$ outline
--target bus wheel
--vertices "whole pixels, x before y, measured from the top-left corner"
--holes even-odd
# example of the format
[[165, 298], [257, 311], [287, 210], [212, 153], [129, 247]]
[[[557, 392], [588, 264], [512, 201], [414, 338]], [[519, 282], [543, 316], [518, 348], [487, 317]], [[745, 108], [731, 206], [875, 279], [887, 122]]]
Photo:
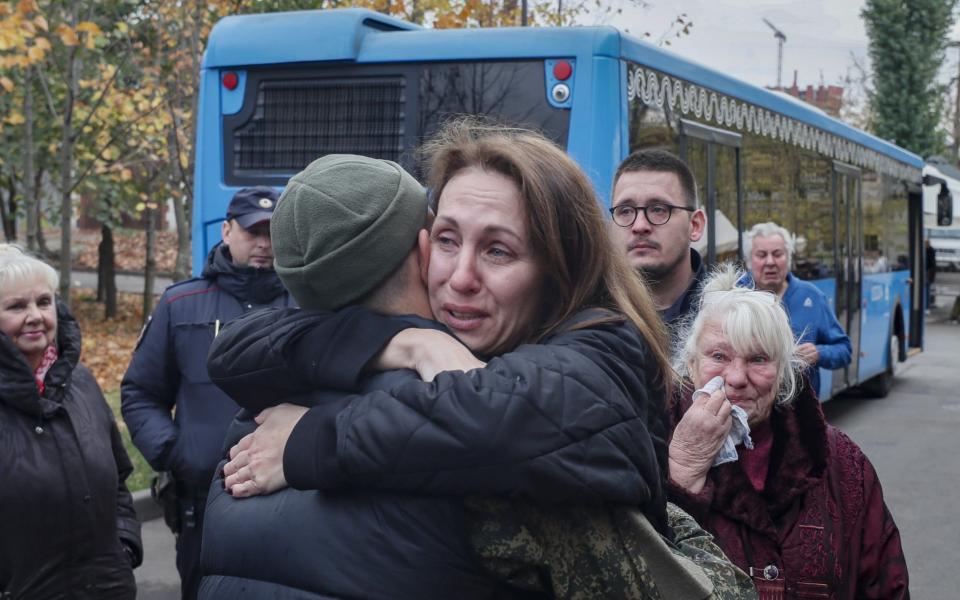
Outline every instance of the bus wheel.
[[883, 398], [887, 396], [892, 388], [899, 363], [900, 347], [899, 336], [893, 335], [890, 340], [890, 344], [887, 367], [884, 372], [868, 380], [861, 385], [863, 392], [870, 397], [879, 398]]

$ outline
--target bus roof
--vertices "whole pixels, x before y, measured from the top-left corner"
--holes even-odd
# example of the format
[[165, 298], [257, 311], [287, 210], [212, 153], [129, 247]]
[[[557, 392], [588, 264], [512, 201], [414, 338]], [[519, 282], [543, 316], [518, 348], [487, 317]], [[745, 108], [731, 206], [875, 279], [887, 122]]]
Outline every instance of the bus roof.
[[231, 16], [221, 19], [211, 31], [202, 68], [233, 68], [258, 65], [343, 61], [366, 63], [461, 60], [571, 57], [581, 61], [600, 56], [636, 61], [642, 65], [810, 125], [816, 128], [852, 141], [917, 169], [924, 167], [922, 158], [893, 144], [852, 127], [808, 105], [744, 82], [608, 27], [536, 28], [536, 44], [531, 44], [531, 29], [523, 28], [428, 29], [365, 9], [334, 9]]

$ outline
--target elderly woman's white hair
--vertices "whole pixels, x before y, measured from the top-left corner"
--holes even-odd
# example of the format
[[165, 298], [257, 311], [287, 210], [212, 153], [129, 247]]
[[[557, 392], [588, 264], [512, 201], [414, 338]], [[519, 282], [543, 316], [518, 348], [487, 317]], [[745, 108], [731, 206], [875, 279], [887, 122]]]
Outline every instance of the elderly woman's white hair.
[[18, 246], [14, 244], [0, 244], [0, 294], [4, 293], [12, 287], [27, 281], [42, 279], [48, 284], [52, 292], [56, 293], [59, 283], [59, 276], [55, 269], [48, 264], [28, 254]]
[[764, 222], [754, 225], [748, 232], [744, 233], [743, 248], [745, 260], [749, 260], [751, 253], [753, 239], [758, 236], [763, 237], [768, 237], [778, 235], [784, 239], [788, 269], [791, 264], [795, 249], [795, 238], [787, 229], [773, 222]]
[[707, 324], [718, 323], [730, 344], [739, 355], [763, 354], [778, 365], [778, 391], [776, 401], [777, 405], [789, 405], [798, 390], [799, 375], [805, 364], [796, 356], [797, 344], [787, 315], [778, 297], [772, 293], [736, 286], [744, 274], [731, 264], [722, 264], [706, 279], [701, 289], [700, 310], [683, 324], [678, 339], [680, 345], [674, 356], [674, 366], [680, 377], [690, 377], [693, 363], [698, 354], [698, 344]]

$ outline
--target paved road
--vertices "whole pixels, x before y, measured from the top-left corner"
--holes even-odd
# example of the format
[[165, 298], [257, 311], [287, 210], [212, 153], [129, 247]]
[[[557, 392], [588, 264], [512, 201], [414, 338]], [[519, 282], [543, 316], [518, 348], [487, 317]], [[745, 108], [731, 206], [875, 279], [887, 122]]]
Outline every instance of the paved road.
[[948, 322], [947, 312], [953, 299], [940, 296], [938, 300], [939, 308], [932, 310], [927, 322], [925, 352], [911, 359], [898, 375], [892, 393], [885, 399], [865, 399], [851, 394], [826, 403], [824, 407], [828, 420], [849, 434], [863, 449], [878, 471], [887, 504], [900, 530], [910, 575], [911, 597], [915, 600], [941, 600], [960, 597], [956, 556], [960, 546], [960, 521], [956, 502], [960, 497], [960, 435], [960, 367], [960, 326]]
[[144, 549], [144, 562], [135, 572], [138, 591], [137, 600], [180, 600], [180, 589], [179, 578], [175, 565], [175, 549], [173, 536], [161, 518], [143, 523], [142, 534]]
[[[926, 352], [910, 359], [898, 377], [891, 394], [885, 399], [864, 399], [853, 394], [827, 402], [824, 407], [829, 421], [847, 432], [866, 452], [880, 475], [887, 503], [900, 529], [910, 572], [912, 599], [917, 600], [941, 600], [960, 597], [957, 588], [960, 581], [955, 557], [960, 547], [960, 521], [956, 502], [960, 497], [960, 415], [960, 325], [951, 324], [947, 317], [952, 298], [941, 296], [927, 323]], [[160, 519], [144, 524], [145, 562], [136, 572], [140, 600], [176, 600], [179, 596], [179, 585], [174, 563], [173, 538]], [[949, 274], [944, 283], [955, 282], [960, 288], [960, 274]]]
[[[116, 278], [118, 291], [122, 293], [135, 293], [142, 294], [144, 285], [142, 274], [117, 274]], [[97, 275], [95, 271], [75, 271], [72, 272], [72, 287], [77, 288], [87, 288], [96, 290], [97, 286]], [[154, 293], [159, 294], [173, 282], [169, 277], [156, 277], [154, 285]]]

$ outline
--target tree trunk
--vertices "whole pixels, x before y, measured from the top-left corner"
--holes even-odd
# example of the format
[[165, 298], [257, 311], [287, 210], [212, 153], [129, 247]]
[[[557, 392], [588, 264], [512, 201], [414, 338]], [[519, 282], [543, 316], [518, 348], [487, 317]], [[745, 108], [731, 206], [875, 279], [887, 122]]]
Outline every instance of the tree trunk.
[[[98, 300], [105, 302], [105, 318], [110, 319], [116, 317], [118, 313], [118, 307], [115, 258], [115, 249], [112, 228], [104, 223], [101, 227], [101, 239], [98, 249]], [[101, 289], [103, 293], [102, 301], [100, 294]]]
[[153, 309], [154, 291], [154, 286], [156, 274], [156, 258], [155, 254], [156, 236], [157, 208], [148, 205], [147, 212], [146, 244], [145, 253], [144, 287], [143, 296], [143, 317], [145, 323]]
[[[190, 42], [193, 65], [191, 72], [191, 105], [189, 130], [187, 130], [189, 147], [188, 162], [182, 178], [184, 182], [184, 196], [182, 200], [175, 199], [175, 215], [177, 224], [178, 246], [174, 277], [175, 281], [189, 276], [189, 267], [191, 255], [191, 222], [194, 199], [193, 194], [193, 177], [196, 154], [196, 137], [199, 102], [199, 63], [202, 53], [200, 46], [200, 33], [203, 22], [204, 3], [200, 0], [195, 0]], [[177, 168], [182, 168], [177, 156]]]
[[[61, 236], [60, 259], [60, 299], [69, 306], [72, 264], [71, 246], [73, 171], [74, 153], [73, 114], [75, 101], [78, 94], [78, 50], [74, 46], [68, 54], [66, 74], [67, 82], [63, 116], [63, 126], [60, 157], [60, 190], [61, 194], [60, 215]], [[77, 7], [75, 3], [72, 7], [71, 26], [77, 26]]]
[[32, 67], [27, 67], [24, 72], [24, 106], [23, 110], [25, 119], [24, 128], [23, 155], [23, 188], [24, 206], [26, 214], [27, 249], [35, 253], [38, 249], [39, 211], [37, 195], [35, 191], [33, 127], [34, 123], [33, 98]]
[[16, 190], [15, 178], [11, 175], [7, 181], [7, 196], [6, 203], [0, 198], [0, 220], [2, 220], [5, 239], [9, 243], [17, 243], [16, 218], [17, 213]]

